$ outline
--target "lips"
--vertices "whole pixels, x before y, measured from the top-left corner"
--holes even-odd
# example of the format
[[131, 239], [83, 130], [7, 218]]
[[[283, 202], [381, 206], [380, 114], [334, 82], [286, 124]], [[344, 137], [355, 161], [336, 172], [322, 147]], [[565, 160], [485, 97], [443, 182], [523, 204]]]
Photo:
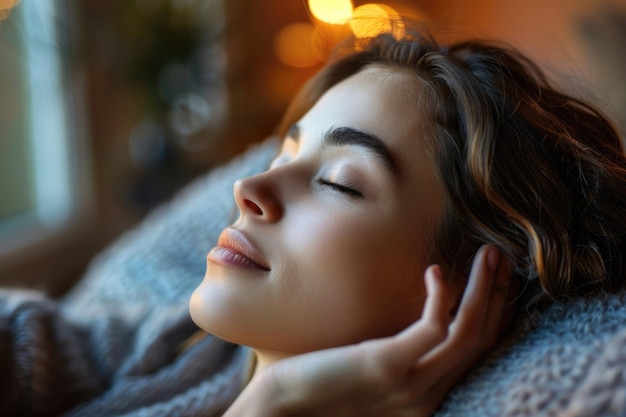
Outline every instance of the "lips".
[[260, 253], [244, 234], [238, 230], [232, 228], [228, 228], [223, 231], [219, 237], [217, 246], [210, 251], [207, 257], [211, 260], [221, 264], [229, 265], [249, 269], [255, 269], [269, 271], [270, 269]]

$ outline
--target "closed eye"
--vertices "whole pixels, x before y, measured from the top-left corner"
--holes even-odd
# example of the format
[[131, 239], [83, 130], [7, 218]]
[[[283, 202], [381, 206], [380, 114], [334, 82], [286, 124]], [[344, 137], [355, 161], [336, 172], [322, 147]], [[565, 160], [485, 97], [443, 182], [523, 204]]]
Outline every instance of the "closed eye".
[[317, 180], [318, 184], [328, 187], [334, 190], [348, 195], [352, 197], [363, 197], [363, 194], [359, 191], [355, 189], [348, 186], [330, 181], [323, 178], [320, 178]]

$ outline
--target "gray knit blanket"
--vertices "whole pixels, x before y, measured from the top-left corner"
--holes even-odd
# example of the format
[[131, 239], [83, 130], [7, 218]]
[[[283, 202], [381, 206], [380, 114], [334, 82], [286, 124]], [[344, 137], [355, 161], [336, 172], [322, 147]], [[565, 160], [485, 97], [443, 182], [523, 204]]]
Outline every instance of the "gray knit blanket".
[[[205, 334], [192, 344], [189, 339], [198, 332], [188, 314], [188, 299], [204, 275], [205, 257], [223, 227], [230, 223], [236, 213], [231, 188], [236, 179], [261, 171], [267, 166], [276, 149], [276, 142], [269, 141], [253, 148], [237, 159], [197, 180], [93, 260], [86, 274], [67, 296], [55, 301], [40, 293], [13, 289], [0, 290], [0, 416], [220, 416], [242, 389], [250, 353], [248, 349], [231, 345]], [[626, 416], [626, 292], [616, 294], [597, 294], [568, 300], [521, 316], [506, 339], [447, 398], [436, 416], [540, 416], [579, 417]]]

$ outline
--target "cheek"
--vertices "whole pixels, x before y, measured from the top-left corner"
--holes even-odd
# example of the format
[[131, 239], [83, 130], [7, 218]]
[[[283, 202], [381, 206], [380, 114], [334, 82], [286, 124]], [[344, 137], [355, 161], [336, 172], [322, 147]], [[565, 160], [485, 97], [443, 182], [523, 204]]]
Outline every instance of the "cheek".
[[316, 321], [326, 328], [331, 321], [335, 327], [333, 331], [351, 339], [334, 344], [352, 343], [368, 338], [385, 336], [399, 331], [419, 316], [423, 302], [423, 268], [417, 260], [418, 254], [414, 253], [415, 241], [406, 238], [406, 232], [400, 236], [385, 222], [360, 221], [353, 216], [343, 217], [336, 215], [330, 218], [325, 216], [319, 223], [312, 218], [301, 230], [302, 235], [285, 238], [287, 255], [292, 261], [287, 264], [293, 268], [283, 275], [297, 277], [292, 288], [302, 303], [309, 303], [312, 311], [319, 310], [325, 319]]
[[336, 287], [356, 272], [367, 270], [366, 264], [376, 265], [384, 246], [376, 226], [361, 221], [353, 216], [344, 216], [336, 214], [329, 216], [318, 216], [310, 215], [306, 216], [307, 221], [296, 227], [285, 227], [285, 234], [282, 240], [285, 244], [285, 249], [288, 253], [291, 266], [301, 271], [306, 270], [310, 272], [319, 271], [320, 279], [326, 279], [328, 287]]

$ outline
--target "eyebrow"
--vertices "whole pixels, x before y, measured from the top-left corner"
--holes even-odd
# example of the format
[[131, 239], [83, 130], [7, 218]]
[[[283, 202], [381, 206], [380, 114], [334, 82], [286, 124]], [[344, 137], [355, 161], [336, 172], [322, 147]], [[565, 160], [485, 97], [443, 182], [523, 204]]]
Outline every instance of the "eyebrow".
[[[375, 154], [394, 177], [400, 178], [400, 169], [395, 159], [386, 145], [379, 137], [375, 135], [362, 130], [344, 126], [341, 127], [332, 127], [325, 132], [323, 138], [321, 147], [336, 146], [358, 146], [363, 147]], [[288, 136], [294, 140], [299, 141], [300, 131], [298, 124], [293, 124], [288, 132]]]

